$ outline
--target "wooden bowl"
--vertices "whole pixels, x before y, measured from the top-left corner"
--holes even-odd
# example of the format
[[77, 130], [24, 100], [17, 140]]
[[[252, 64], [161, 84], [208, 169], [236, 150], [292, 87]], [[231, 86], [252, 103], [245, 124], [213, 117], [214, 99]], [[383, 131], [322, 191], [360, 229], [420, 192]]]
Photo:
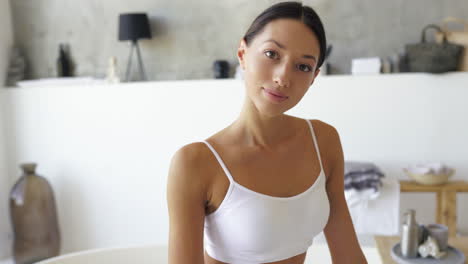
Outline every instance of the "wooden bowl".
[[446, 183], [449, 179], [455, 172], [453, 168], [450, 172], [441, 174], [421, 174], [413, 173], [409, 171], [406, 169], [404, 169], [405, 173], [412, 179], [418, 183], [420, 184], [427, 185], [438, 185]]

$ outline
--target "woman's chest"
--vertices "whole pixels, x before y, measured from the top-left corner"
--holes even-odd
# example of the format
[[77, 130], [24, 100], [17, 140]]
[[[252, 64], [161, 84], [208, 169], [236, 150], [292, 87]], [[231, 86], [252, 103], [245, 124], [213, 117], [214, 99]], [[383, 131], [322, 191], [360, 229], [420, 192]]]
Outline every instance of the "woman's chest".
[[[236, 184], [257, 193], [275, 197], [291, 197], [302, 193], [309, 189], [316, 181], [321, 171], [321, 166], [317, 154], [312, 146], [303, 145], [283, 152], [271, 153], [257, 153], [240, 149], [231, 148], [230, 151], [225, 151], [222, 156], [224, 163]], [[210, 199], [207, 208], [207, 214], [215, 211], [224, 199], [229, 188], [230, 182], [224, 170], [218, 164], [212, 164], [216, 169], [212, 170], [213, 182], [211, 185], [209, 195]]]
[[[254, 191], [272, 196], [281, 197], [293, 196], [307, 189], [314, 181], [317, 177], [320, 171], [320, 165], [316, 156], [312, 151], [304, 151], [304, 149], [298, 148], [294, 151], [290, 151], [281, 155], [257, 154], [252, 154], [246, 153], [238, 156], [232, 155], [229, 159], [228, 165], [231, 175], [236, 183]], [[220, 174], [219, 178], [223, 178]]]

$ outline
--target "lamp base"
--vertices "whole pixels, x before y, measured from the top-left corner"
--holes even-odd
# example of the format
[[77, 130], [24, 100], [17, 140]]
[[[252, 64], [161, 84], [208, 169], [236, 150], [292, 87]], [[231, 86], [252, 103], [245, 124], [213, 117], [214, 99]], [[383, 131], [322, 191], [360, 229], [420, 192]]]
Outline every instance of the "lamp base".
[[140, 78], [139, 80], [143, 81], [147, 81], [147, 76], [145, 72], [143, 64], [139, 47], [138, 42], [137, 40], [133, 40], [131, 46], [130, 53], [128, 61], [127, 66], [125, 81], [128, 82], [130, 81], [130, 76], [132, 61], [133, 54], [133, 50], [136, 50]]

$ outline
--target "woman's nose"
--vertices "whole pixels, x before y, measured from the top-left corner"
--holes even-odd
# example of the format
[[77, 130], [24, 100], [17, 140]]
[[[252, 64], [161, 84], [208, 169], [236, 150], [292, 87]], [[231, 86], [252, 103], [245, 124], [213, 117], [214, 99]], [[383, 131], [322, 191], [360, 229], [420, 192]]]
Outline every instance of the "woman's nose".
[[288, 67], [288, 65], [282, 65], [276, 69], [275, 74], [273, 80], [278, 86], [285, 87], [289, 87], [290, 83], [290, 75]]

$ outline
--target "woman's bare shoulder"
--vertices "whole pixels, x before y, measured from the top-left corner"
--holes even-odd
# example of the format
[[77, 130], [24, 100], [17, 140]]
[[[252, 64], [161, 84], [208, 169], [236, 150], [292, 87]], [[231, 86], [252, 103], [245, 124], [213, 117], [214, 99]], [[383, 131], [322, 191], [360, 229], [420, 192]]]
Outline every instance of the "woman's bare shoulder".
[[316, 136], [319, 147], [323, 165], [326, 175], [330, 175], [332, 170], [336, 165], [337, 160], [342, 156], [342, 150], [341, 146], [340, 137], [337, 129], [332, 125], [321, 120], [317, 119], [310, 119]]
[[338, 132], [336, 128], [332, 125], [319, 119], [309, 119], [311, 122], [317, 137], [318, 137], [322, 140], [331, 141], [329, 140], [334, 141], [338, 135]]
[[191, 182], [190, 186], [201, 188], [205, 193], [211, 180], [208, 172], [210, 168], [209, 160], [210, 151], [204, 142], [192, 142], [181, 147], [175, 152], [172, 158], [170, 168], [170, 176], [175, 176], [180, 177], [179, 181], [184, 182]]
[[[167, 185], [167, 203], [169, 214], [169, 258], [171, 263], [203, 263], [203, 227], [205, 212], [205, 206], [207, 198], [207, 189], [205, 173], [203, 173], [203, 158], [205, 154], [203, 148], [202, 143], [197, 142], [185, 145], [178, 149], [173, 156], [171, 161]], [[188, 254], [182, 254], [179, 252], [185, 252]]]
[[173, 160], [175, 158], [179, 158], [184, 160], [187, 164], [185, 165], [193, 165], [192, 163], [199, 161], [206, 155], [206, 147], [205, 143], [201, 142], [194, 142], [186, 144], [182, 146], [177, 150], [173, 156]]
[[207, 160], [210, 156], [211, 152], [206, 144], [200, 141], [201, 142], [195, 142], [189, 143], [180, 147], [174, 154], [172, 158], [173, 161], [177, 161], [175, 165], [183, 166], [188, 169], [197, 171], [205, 169], [207, 166]]

